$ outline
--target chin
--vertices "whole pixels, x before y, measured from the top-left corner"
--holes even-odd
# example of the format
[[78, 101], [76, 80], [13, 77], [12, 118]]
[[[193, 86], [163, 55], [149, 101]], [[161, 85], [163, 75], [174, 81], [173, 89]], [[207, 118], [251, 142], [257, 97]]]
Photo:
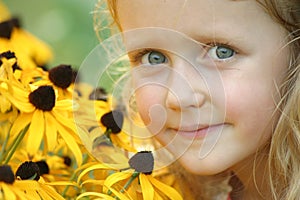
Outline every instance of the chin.
[[188, 172], [192, 174], [206, 176], [211, 175], [215, 175], [228, 170], [227, 166], [223, 165], [218, 162], [214, 162], [214, 161], [207, 158], [200, 160], [200, 159], [195, 157], [193, 158], [188, 157], [183, 155], [179, 160], [179, 162], [184, 169]]

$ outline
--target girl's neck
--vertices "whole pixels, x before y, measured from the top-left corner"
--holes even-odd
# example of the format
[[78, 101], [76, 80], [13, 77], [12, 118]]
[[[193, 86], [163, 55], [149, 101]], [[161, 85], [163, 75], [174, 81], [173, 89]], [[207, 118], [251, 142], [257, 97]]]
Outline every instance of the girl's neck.
[[267, 162], [267, 154], [260, 153], [261, 156], [256, 156], [254, 155], [248, 158], [241, 162], [237, 165], [232, 168], [233, 172], [234, 172], [233, 177], [230, 182], [233, 188], [232, 195], [232, 200], [237, 199], [249, 200], [256, 199], [256, 200], [263, 199], [269, 199], [271, 195], [269, 188], [269, 178]]

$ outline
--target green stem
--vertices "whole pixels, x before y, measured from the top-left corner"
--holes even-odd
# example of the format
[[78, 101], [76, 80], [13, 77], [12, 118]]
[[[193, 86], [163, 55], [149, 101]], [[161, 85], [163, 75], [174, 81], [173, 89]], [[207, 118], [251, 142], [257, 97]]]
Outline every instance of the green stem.
[[10, 137], [10, 133], [12, 125], [11, 123], [11, 125], [4, 141], [2, 145], [0, 157], [0, 164], [1, 164], [7, 153], [6, 148], [8, 141]]
[[134, 172], [130, 178], [123, 187], [120, 191], [122, 193], [126, 191], [127, 188], [128, 190], [128, 188], [132, 182], [133, 182], [136, 177], [138, 177], [139, 173], [140, 172]]
[[93, 143], [93, 147], [92, 148], [94, 149], [98, 147], [98, 145], [103, 144], [104, 144], [104, 143], [108, 145], [113, 146], [113, 145], [112, 141], [110, 137], [111, 131], [110, 129], [106, 129], [106, 130], [103, 135], [99, 136], [98, 137], [94, 139]]
[[23, 139], [28, 129], [29, 129], [30, 123], [19, 133], [19, 134], [12, 144], [14, 144], [10, 147], [12, 148], [9, 148], [7, 152], [8, 152], [8, 153], [5, 159], [4, 164], [8, 164], [8, 163], [15, 152], [19, 145]]
[[[63, 191], [61, 195], [62, 196], [65, 198], [65, 196], [70, 186], [68, 184]], [[83, 156], [83, 160], [82, 164], [86, 163], [88, 159], [88, 154], [84, 154]], [[70, 179], [70, 181], [75, 181], [76, 177], [77, 179], [77, 174], [75, 173], [73, 173]]]
[[[140, 173], [138, 172], [134, 172], [131, 176], [129, 180], [128, 180], [120, 191], [120, 193], [124, 193], [135, 179], [136, 178], [137, 178]], [[108, 190], [107, 194], [110, 195], [112, 194], [112, 191], [110, 190]], [[117, 198], [116, 196], [115, 199], [119, 200], [118, 196]]]
[[106, 129], [105, 133], [104, 133], [107, 137], [111, 143], [112, 145], [112, 141], [110, 136], [111, 132], [112, 134], [111, 129]]

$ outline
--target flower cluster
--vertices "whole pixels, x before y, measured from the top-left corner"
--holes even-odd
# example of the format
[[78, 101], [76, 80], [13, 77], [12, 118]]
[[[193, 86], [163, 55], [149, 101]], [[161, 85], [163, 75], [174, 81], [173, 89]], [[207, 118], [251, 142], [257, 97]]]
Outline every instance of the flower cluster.
[[[68, 63], [48, 68], [46, 66], [52, 58], [52, 52], [47, 45], [23, 29], [18, 19], [11, 17], [5, 7], [0, 4], [0, 121], [0, 199], [42, 199], [46, 200], [51, 199], [148, 199], [183, 199], [174, 187], [175, 181], [166, 168], [160, 172], [154, 170], [154, 159], [152, 151], [139, 151], [131, 145], [129, 139], [122, 129], [126, 120], [121, 110], [112, 109], [113, 99], [101, 88], [94, 89], [84, 84], [74, 84], [77, 74]], [[89, 120], [90, 113], [95, 113], [97, 120]], [[91, 143], [85, 135], [96, 135]], [[93, 109], [85, 109], [85, 105], [93, 103]], [[75, 119], [76, 114], [82, 116], [81, 120]]]

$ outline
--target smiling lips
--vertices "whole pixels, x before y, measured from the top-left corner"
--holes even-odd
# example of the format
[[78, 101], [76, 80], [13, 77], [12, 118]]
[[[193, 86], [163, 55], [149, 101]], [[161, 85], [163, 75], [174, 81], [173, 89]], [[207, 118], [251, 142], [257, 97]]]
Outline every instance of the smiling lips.
[[214, 132], [218, 130], [220, 131], [223, 129], [224, 125], [222, 122], [221, 124], [209, 125], [203, 125], [199, 127], [199, 125], [197, 128], [187, 127], [181, 127], [178, 129], [174, 129], [177, 134], [186, 138], [190, 139], [194, 139], [203, 138], [208, 134], [211, 132]]

